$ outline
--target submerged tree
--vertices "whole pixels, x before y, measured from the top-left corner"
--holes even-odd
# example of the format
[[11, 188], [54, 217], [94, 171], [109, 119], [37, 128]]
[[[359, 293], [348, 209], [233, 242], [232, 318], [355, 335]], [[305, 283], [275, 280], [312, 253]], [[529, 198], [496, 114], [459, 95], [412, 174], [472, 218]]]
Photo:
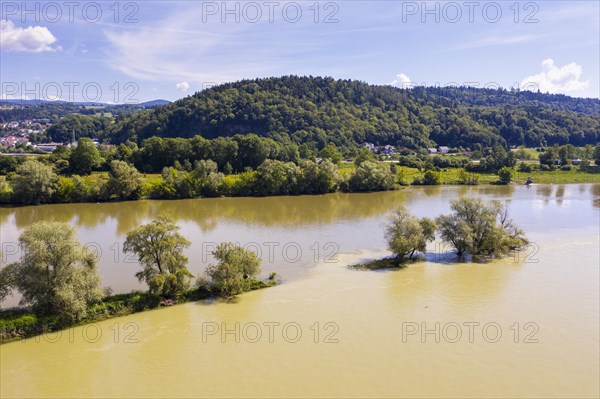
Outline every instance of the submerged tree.
[[21, 305], [32, 305], [35, 311], [57, 315], [62, 319], [69, 322], [79, 320], [87, 315], [87, 306], [101, 299], [100, 277], [97, 272], [95, 258], [75, 238], [75, 231], [69, 224], [53, 222], [39, 222], [32, 225], [21, 234], [19, 240], [23, 253], [21, 261], [11, 264], [2, 273], [10, 273], [10, 282], [22, 294]]
[[440, 216], [436, 220], [442, 240], [452, 245], [459, 255], [469, 254], [476, 256], [501, 256], [512, 250], [523, 248], [529, 242], [524, 236], [523, 231], [516, 227], [508, 216], [508, 209], [498, 201], [494, 200], [486, 202], [479, 198], [462, 198], [451, 201], [452, 214]]
[[216, 265], [210, 265], [207, 270], [207, 274], [210, 278], [213, 286], [220, 294], [228, 297], [237, 295], [249, 290], [251, 282], [260, 272], [260, 259], [255, 253], [240, 246], [229, 243], [223, 243], [218, 245], [213, 254], [215, 258], [220, 262]]
[[135, 274], [139, 281], [145, 281], [149, 287], [150, 293], [168, 298], [175, 298], [183, 294], [189, 288], [192, 275], [186, 267], [188, 260], [183, 254], [183, 249], [191, 244], [185, 237], [178, 233], [179, 228], [169, 218], [161, 216], [150, 223], [139, 227], [128, 233], [124, 246], [124, 252], [135, 253], [144, 269]]
[[427, 242], [433, 240], [435, 235], [436, 225], [432, 219], [426, 218], [419, 219], [411, 215], [404, 206], [396, 209], [391, 219], [386, 228], [386, 238], [388, 245], [388, 249], [396, 255], [396, 261], [400, 263], [408, 259], [413, 259], [416, 252], [425, 252]]

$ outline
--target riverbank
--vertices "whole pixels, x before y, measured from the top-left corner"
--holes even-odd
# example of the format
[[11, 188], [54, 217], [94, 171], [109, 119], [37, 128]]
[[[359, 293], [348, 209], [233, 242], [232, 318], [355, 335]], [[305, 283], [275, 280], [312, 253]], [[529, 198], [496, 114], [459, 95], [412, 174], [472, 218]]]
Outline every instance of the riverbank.
[[[195, 289], [187, 291], [179, 300], [164, 299], [159, 296], [139, 291], [123, 294], [111, 295], [104, 298], [99, 302], [89, 307], [85, 318], [76, 322], [69, 323], [64, 321], [57, 315], [37, 315], [29, 309], [17, 308], [12, 308], [0, 310], [0, 345], [3, 344], [44, 334], [124, 316], [132, 314], [190, 302], [221, 298], [204, 289]], [[248, 292], [274, 286], [278, 283], [273, 278], [268, 281], [252, 280]]]
[[[188, 199], [214, 197], [224, 197], [228, 198], [243, 197], [275, 197], [283, 195], [302, 195], [323, 194], [319, 192], [281, 193], [273, 194], [261, 194], [248, 189], [248, 180], [255, 184], [259, 180], [255, 171], [236, 174], [224, 175], [219, 187], [212, 195], [178, 196], [165, 196], [163, 187], [170, 185], [161, 174], [144, 174], [137, 197], [133, 198], [118, 198], [104, 197], [99, 193], [93, 194], [100, 187], [105, 186], [110, 176], [108, 172], [95, 172], [87, 176], [82, 176], [77, 184], [70, 182], [68, 177], [61, 176], [61, 186], [55, 194], [59, 196], [46, 203], [105, 203], [119, 201], [132, 201], [150, 199]], [[534, 170], [530, 172], [522, 172], [514, 169], [511, 185], [523, 185], [529, 178], [533, 184], [567, 184], [600, 183], [600, 167], [591, 166], [586, 173], [576, 168], [569, 170], [558, 169], [547, 171]], [[463, 186], [468, 185], [498, 185], [499, 177], [496, 173], [467, 172], [461, 168], [446, 168], [438, 171], [431, 171], [436, 177], [436, 183], [431, 185]], [[393, 190], [408, 186], [423, 185], [425, 172], [415, 168], [396, 166], [395, 182], [391, 183], [384, 188], [373, 188], [370, 192]], [[339, 175], [341, 179], [334, 190], [328, 192], [365, 192], [352, 190], [348, 182], [358, 169], [353, 163], [345, 162], [339, 166]], [[16, 203], [11, 200], [12, 191], [0, 183], [0, 207], [12, 207], [31, 204]], [[85, 187], [86, 196], [76, 195], [76, 191]], [[397, 164], [389, 162], [380, 162], [379, 166]]]
[[[584, 172], [574, 168], [570, 170], [563, 170], [557, 169], [549, 171], [532, 170], [531, 172], [522, 172], [515, 168], [513, 180], [513, 184], [524, 184], [530, 176], [535, 184], [567, 184], [590, 183], [600, 183], [600, 168], [596, 167], [590, 167], [591, 172]], [[435, 173], [439, 176], [440, 184], [449, 185], [466, 185], [460, 181], [464, 172], [479, 184], [497, 184], [499, 177], [496, 173], [466, 172], [461, 168], [446, 168], [436, 172]], [[404, 185], [413, 185], [412, 182], [417, 178], [422, 178], [424, 173], [415, 168], [397, 166], [397, 175], [400, 182]], [[357, 167], [352, 163], [343, 163], [340, 167], [340, 172], [343, 176], [348, 177], [352, 175]]]

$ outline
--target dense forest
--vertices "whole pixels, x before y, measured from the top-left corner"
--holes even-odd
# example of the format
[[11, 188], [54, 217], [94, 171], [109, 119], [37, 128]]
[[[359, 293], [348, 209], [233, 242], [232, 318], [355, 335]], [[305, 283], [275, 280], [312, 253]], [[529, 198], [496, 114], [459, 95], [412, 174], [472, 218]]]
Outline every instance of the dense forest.
[[[283, 143], [307, 143], [320, 149], [331, 142], [340, 147], [351, 147], [366, 141], [381, 145], [387, 144], [416, 148], [438, 145], [479, 149], [499, 145], [518, 145], [535, 146], [559, 144], [585, 145], [600, 142], [600, 100], [575, 98], [559, 95], [464, 87], [420, 87], [409, 89], [399, 89], [389, 86], [374, 86], [362, 82], [329, 78], [286, 76], [287, 77], [247, 80], [217, 86], [164, 106], [130, 115], [120, 116], [111, 124], [97, 123], [97, 130], [82, 130], [83, 135], [103, 138], [113, 143], [136, 141], [140, 143], [151, 136], [188, 138], [198, 135], [209, 138], [252, 133]], [[65, 131], [79, 130], [67, 118], [48, 132], [52, 139], [60, 139]]]

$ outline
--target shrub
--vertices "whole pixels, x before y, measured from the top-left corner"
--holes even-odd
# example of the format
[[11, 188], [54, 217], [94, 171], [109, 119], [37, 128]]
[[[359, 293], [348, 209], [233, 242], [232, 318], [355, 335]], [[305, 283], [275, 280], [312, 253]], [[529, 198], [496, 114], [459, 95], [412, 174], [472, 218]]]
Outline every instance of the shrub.
[[522, 162], [518, 164], [518, 171], [520, 172], [524, 172], [528, 173], [533, 171], [533, 167], [531, 164], [523, 162]]
[[424, 177], [417, 177], [413, 180], [413, 184], [416, 185], [437, 185], [441, 184], [441, 181], [439, 173], [437, 173], [431, 170], [426, 170], [423, 176]]
[[502, 167], [498, 172], [499, 179], [498, 182], [500, 184], [504, 184], [504, 185], [508, 184], [512, 181], [514, 174], [514, 172], [512, 168], [506, 167]]
[[461, 169], [458, 174], [458, 182], [459, 184], [468, 185], [476, 185], [478, 184], [479, 176], [475, 173], [471, 173], [467, 172], [463, 169]]

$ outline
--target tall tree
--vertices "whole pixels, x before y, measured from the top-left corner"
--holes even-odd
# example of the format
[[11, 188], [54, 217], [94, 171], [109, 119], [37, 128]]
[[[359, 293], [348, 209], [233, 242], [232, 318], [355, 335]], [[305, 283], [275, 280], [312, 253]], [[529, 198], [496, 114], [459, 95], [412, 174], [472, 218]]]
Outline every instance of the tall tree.
[[51, 167], [35, 160], [30, 160], [17, 167], [15, 176], [11, 180], [15, 202], [26, 204], [37, 204], [50, 202], [58, 187], [58, 177]]
[[218, 264], [209, 266], [207, 270], [207, 274], [210, 278], [214, 287], [221, 295], [228, 296], [234, 296], [246, 291], [250, 288], [250, 281], [256, 277], [260, 271], [260, 258], [253, 252], [232, 243], [221, 243], [213, 252], [214, 257], [219, 261]]
[[102, 162], [102, 158], [94, 142], [88, 138], [80, 138], [76, 147], [72, 152], [69, 159], [69, 163], [72, 171], [77, 174], [82, 175], [89, 175], [93, 169], [99, 167]]
[[110, 198], [121, 200], [135, 199], [139, 198], [143, 179], [141, 175], [134, 166], [131, 165], [123, 161], [115, 160], [111, 162], [110, 169], [110, 176], [107, 185], [109, 199]]
[[394, 212], [386, 228], [386, 238], [389, 250], [396, 255], [396, 261], [399, 263], [408, 259], [413, 259], [416, 252], [425, 252], [427, 242], [433, 240], [435, 235], [436, 226], [434, 221], [428, 218], [419, 219], [411, 215], [405, 207], [398, 207]]
[[57, 315], [62, 319], [69, 322], [79, 320], [87, 315], [87, 306], [101, 299], [100, 279], [96, 267], [96, 261], [93, 255], [82, 246], [75, 238], [75, 230], [69, 224], [53, 222], [39, 222], [30, 226], [21, 234], [19, 241], [23, 253], [21, 261], [8, 265], [12, 278], [12, 282], [22, 296], [21, 305], [32, 305], [35, 311]]
[[178, 232], [179, 228], [168, 217], [161, 216], [150, 223], [139, 227], [128, 233], [124, 246], [124, 252], [136, 254], [143, 269], [136, 274], [137, 280], [146, 282], [152, 294], [161, 295], [166, 298], [176, 298], [183, 294], [189, 287], [192, 275], [186, 267], [188, 259], [183, 253], [183, 249], [192, 244]]
[[453, 214], [440, 216], [436, 220], [442, 240], [453, 246], [459, 255], [468, 254], [478, 256], [485, 256], [492, 257], [504, 255], [511, 250], [523, 248], [528, 242], [522, 230], [515, 226], [513, 222], [508, 216], [508, 211], [506, 207], [496, 200], [486, 202], [479, 198], [463, 198], [450, 201]]

